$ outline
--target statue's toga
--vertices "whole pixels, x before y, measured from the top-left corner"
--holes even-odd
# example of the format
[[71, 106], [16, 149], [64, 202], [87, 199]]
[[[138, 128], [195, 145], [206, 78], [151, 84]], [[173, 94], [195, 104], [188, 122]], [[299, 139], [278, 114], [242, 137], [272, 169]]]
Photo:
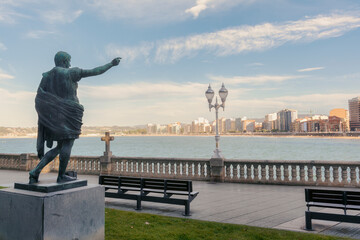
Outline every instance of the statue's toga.
[[[81, 130], [82, 120], [84, 108], [79, 102], [77, 95], [78, 81], [85, 77], [95, 76], [103, 73], [112, 67], [118, 65], [121, 58], [116, 58], [109, 63], [89, 70], [81, 69], [76, 67], [70, 68], [71, 57], [68, 53], [60, 51], [55, 56], [55, 67], [50, 71], [43, 73], [43, 77], [39, 86], [35, 100], [35, 107], [38, 114], [38, 127], [37, 150], [40, 162], [34, 169], [29, 172], [29, 183], [37, 183], [41, 170], [59, 154], [59, 170], [57, 182], [64, 182], [76, 180], [76, 178], [65, 175], [67, 165], [70, 158], [71, 150], [75, 139], [79, 137]], [[49, 151], [44, 155], [44, 147], [45, 141], [48, 148], [52, 148], [54, 140], [57, 142], [57, 146]]]

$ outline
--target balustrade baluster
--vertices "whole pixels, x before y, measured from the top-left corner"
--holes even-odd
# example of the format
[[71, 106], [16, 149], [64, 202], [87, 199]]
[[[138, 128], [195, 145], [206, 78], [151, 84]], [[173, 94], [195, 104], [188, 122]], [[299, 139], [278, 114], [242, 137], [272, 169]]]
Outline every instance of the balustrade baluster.
[[268, 164], [266, 164], [265, 167], [265, 179], [268, 181], [270, 178], [270, 169]]
[[248, 169], [247, 164], [245, 164], [243, 169], [244, 173], [243, 172], [244, 179], [247, 179], [248, 177]]
[[284, 165], [280, 165], [280, 177], [281, 181], [284, 181], [285, 177], [285, 169]]
[[349, 166], [346, 168], [346, 180], [349, 185], [351, 182], [351, 170]]
[[338, 182], [341, 183], [342, 183], [343, 179], [344, 179], [343, 176], [343, 169], [339, 166], [337, 170], [338, 174]]
[[353, 165], [351, 167], [350, 165], [351, 173], [351, 185], [355, 185], [357, 183], [356, 178], [356, 167], [357, 166]]
[[237, 164], [236, 171], [237, 180], [238, 179], [240, 179], [241, 175], [240, 168], [240, 164]]
[[275, 166], [275, 175], [274, 173], [275, 177], [274, 180], [276, 181], [280, 181], [281, 179], [281, 165], [277, 164], [273, 166]]
[[262, 168], [261, 164], [258, 164], [257, 167], [257, 176], [258, 180], [261, 180], [263, 178], [262, 173]]
[[208, 165], [206, 162], [204, 165], [204, 176], [207, 177], [208, 175]]

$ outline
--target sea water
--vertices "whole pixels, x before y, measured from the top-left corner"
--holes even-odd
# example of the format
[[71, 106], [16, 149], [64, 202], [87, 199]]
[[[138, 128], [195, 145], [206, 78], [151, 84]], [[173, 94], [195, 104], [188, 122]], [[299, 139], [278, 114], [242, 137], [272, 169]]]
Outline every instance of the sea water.
[[[250, 137], [248, 136], [221, 136], [220, 141], [220, 147], [223, 156], [227, 159], [246, 159], [269, 160], [325, 160], [348, 161], [360, 161], [360, 139], [328, 138], [267, 137], [263, 136]], [[111, 150], [113, 155], [123, 157], [160, 157], [183, 158], [210, 158], [215, 148], [215, 141], [214, 136], [120, 136], [115, 138], [111, 143]], [[105, 149], [105, 143], [100, 140], [100, 137], [82, 137], [76, 140], [72, 151], [72, 155], [77, 155], [98, 156], [102, 155]], [[36, 139], [32, 138], [16, 138], [14, 139], [0, 139], [0, 153], [36, 153]]]

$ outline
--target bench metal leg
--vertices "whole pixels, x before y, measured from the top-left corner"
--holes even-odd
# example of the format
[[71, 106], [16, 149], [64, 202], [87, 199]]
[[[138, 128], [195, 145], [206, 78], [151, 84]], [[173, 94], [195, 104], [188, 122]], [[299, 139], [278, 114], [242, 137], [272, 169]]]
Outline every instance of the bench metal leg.
[[190, 211], [190, 202], [187, 201], [185, 205], [185, 213], [182, 215], [187, 216], [191, 216]]
[[141, 206], [141, 197], [138, 197], [137, 200], [137, 205], [135, 209], [136, 210], [141, 210], [142, 209]]
[[312, 223], [311, 212], [305, 211], [305, 216], [306, 226], [306, 230], [312, 230]]

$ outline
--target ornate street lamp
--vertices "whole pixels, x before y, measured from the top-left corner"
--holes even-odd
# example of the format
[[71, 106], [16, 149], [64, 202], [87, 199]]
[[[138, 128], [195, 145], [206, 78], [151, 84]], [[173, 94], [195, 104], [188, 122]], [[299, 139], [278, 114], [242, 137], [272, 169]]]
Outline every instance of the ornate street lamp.
[[223, 159], [223, 158], [220, 153], [219, 144], [220, 137], [219, 133], [218, 120], [218, 110], [221, 106], [222, 107], [224, 111], [225, 106], [225, 102], [228, 94], [228, 90], [225, 87], [223, 82], [221, 89], [219, 91], [219, 95], [222, 102], [221, 104], [218, 104], [218, 100], [216, 96], [216, 98], [215, 105], [212, 105], [212, 101], [214, 96], [214, 92], [211, 88], [210, 83], [208, 89], [205, 93], [207, 99], [209, 104], [209, 110], [211, 113], [211, 109], [213, 108], [215, 109], [216, 117], [216, 133], [215, 138], [216, 144], [216, 148], [214, 151], [214, 155], [211, 157], [214, 159]]

